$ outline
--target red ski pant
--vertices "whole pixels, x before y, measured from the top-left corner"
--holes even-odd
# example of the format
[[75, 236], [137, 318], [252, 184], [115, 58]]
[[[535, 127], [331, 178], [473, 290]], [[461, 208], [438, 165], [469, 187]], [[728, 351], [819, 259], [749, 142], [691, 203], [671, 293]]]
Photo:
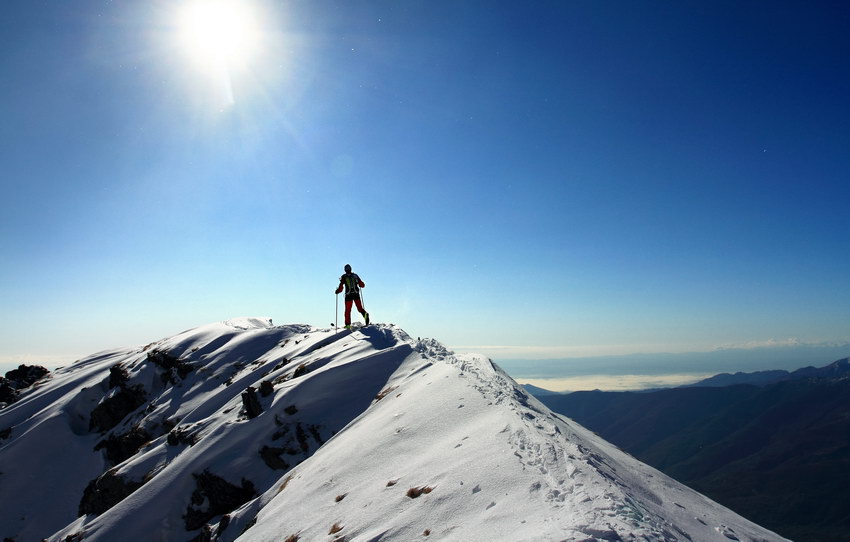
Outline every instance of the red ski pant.
[[351, 315], [352, 303], [356, 304], [358, 310], [361, 314], [365, 314], [365, 311], [362, 305], [359, 295], [353, 299], [345, 299], [345, 325], [347, 326], [351, 324]]

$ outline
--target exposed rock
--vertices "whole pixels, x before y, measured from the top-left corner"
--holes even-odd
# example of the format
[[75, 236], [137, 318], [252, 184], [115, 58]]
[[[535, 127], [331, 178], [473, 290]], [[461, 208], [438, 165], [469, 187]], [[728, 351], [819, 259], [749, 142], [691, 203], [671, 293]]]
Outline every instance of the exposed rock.
[[127, 371], [119, 365], [114, 365], [116, 366], [111, 367], [109, 376], [108, 387], [111, 389], [117, 387], [124, 387], [129, 380], [129, 376]]
[[259, 388], [260, 394], [264, 397], [266, 397], [273, 393], [274, 388], [272, 382], [268, 380], [263, 380]]
[[16, 369], [7, 372], [4, 377], [0, 377], [0, 403], [10, 404], [15, 402], [18, 398], [20, 391], [29, 387], [49, 373], [49, 370], [41, 366], [30, 366], [22, 364]]
[[193, 368], [191, 364], [172, 355], [167, 352], [157, 349], [147, 352], [147, 360], [153, 363], [164, 371], [160, 376], [164, 384], [170, 383], [174, 386], [187, 377]]
[[90, 416], [89, 432], [106, 432], [117, 425], [128, 415], [144, 404], [147, 399], [147, 395], [142, 384], [130, 388], [122, 387], [115, 393], [105, 398], [95, 407]]
[[309, 443], [307, 439], [307, 434], [302, 426], [299, 422], [296, 426], [296, 438], [300, 448], [305, 453], [309, 451]]
[[[301, 423], [296, 423], [296, 438], [301, 449], [305, 453], [309, 451], [310, 447], [307, 433]], [[325, 443], [324, 442], [320, 435], [319, 428], [309, 423], [306, 428], [312, 438], [317, 445], [316, 449]]]
[[249, 386], [241, 395], [242, 401], [246, 411], [247, 416], [250, 418], [256, 418], [263, 410], [257, 397], [255, 387]]
[[97, 443], [95, 450], [105, 449], [105, 454], [107, 458], [113, 465], [117, 464], [134, 455], [146, 444], [155, 438], [142, 428], [137, 426], [126, 433], [118, 435], [111, 434], [106, 438]]
[[231, 516], [228, 514], [224, 514], [221, 519], [218, 526], [217, 532], [219, 535], [229, 527], [231, 520]]
[[31, 366], [21, 364], [18, 368], [7, 372], [5, 375], [6, 379], [14, 383], [17, 389], [21, 389], [30, 386], [50, 372], [49, 370], [41, 366]]
[[179, 426], [172, 429], [168, 434], [167, 439], [167, 443], [172, 446], [180, 444], [191, 446], [193, 446], [200, 440], [198, 435], [199, 429], [194, 428], [190, 425], [185, 426]]
[[91, 481], [85, 489], [79, 507], [78, 515], [95, 514], [100, 515], [141, 487], [143, 482], [128, 480], [112, 471], [107, 472]]
[[[234, 485], [206, 470], [199, 474], [193, 474], [197, 485], [196, 489], [192, 495], [192, 500], [184, 516], [186, 530], [191, 531], [202, 528], [207, 522], [216, 516], [231, 512], [257, 495], [256, 490], [252, 482], [243, 478], [240, 487]], [[198, 508], [205, 503], [206, 509]]]
[[4, 404], [4, 406], [16, 402], [18, 394], [17, 389], [12, 386], [6, 378], [0, 377], [0, 403]]
[[276, 448], [267, 446], [263, 446], [260, 451], [260, 456], [269, 468], [276, 470], [288, 470], [291, 466], [281, 458], [281, 454], [288, 452], [287, 448], [280, 447]]

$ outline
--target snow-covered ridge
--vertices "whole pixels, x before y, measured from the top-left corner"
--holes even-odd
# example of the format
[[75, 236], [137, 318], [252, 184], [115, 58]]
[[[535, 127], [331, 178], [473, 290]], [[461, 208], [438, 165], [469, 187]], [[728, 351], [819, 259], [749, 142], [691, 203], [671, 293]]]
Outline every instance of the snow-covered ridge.
[[350, 332], [299, 325], [274, 326], [269, 318], [241, 318], [195, 328], [145, 346], [97, 353], [49, 376], [0, 413], [0, 530], [0, 535], [15, 540], [83, 540], [358, 541], [461, 540], [783, 540], [632, 458], [571, 421], [551, 413], [484, 356], [455, 355], [433, 339], [415, 340], [395, 326], [378, 324]]

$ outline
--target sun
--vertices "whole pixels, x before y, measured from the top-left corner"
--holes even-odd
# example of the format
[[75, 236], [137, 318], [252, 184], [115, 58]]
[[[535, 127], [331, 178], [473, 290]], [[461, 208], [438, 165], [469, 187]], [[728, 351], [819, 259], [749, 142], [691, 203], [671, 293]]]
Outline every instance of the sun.
[[256, 53], [260, 37], [260, 30], [256, 18], [257, 14], [252, 12], [250, 2], [235, 0], [190, 0], [180, 11], [178, 24], [180, 37], [185, 51], [199, 67], [219, 71], [223, 70], [228, 71], [248, 63]]

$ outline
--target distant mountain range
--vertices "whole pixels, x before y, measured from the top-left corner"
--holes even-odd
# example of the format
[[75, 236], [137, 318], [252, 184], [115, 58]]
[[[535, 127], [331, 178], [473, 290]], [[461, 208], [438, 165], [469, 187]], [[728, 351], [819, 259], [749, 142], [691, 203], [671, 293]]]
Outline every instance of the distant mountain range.
[[684, 387], [722, 387], [740, 384], [748, 384], [763, 386], [782, 381], [812, 378], [838, 378], [850, 375], [850, 357], [834, 362], [824, 367], [806, 367], [791, 372], [784, 370], [757, 371], [753, 372], [722, 373]]
[[794, 371], [770, 371], [718, 375], [691, 386], [644, 393], [626, 392], [578, 392], [567, 394], [541, 394], [537, 398], [552, 409], [569, 417], [652, 466], [776, 532], [798, 542], [850, 542], [850, 515], [846, 503], [850, 501], [850, 359], [843, 359], [821, 368], [808, 367]]

